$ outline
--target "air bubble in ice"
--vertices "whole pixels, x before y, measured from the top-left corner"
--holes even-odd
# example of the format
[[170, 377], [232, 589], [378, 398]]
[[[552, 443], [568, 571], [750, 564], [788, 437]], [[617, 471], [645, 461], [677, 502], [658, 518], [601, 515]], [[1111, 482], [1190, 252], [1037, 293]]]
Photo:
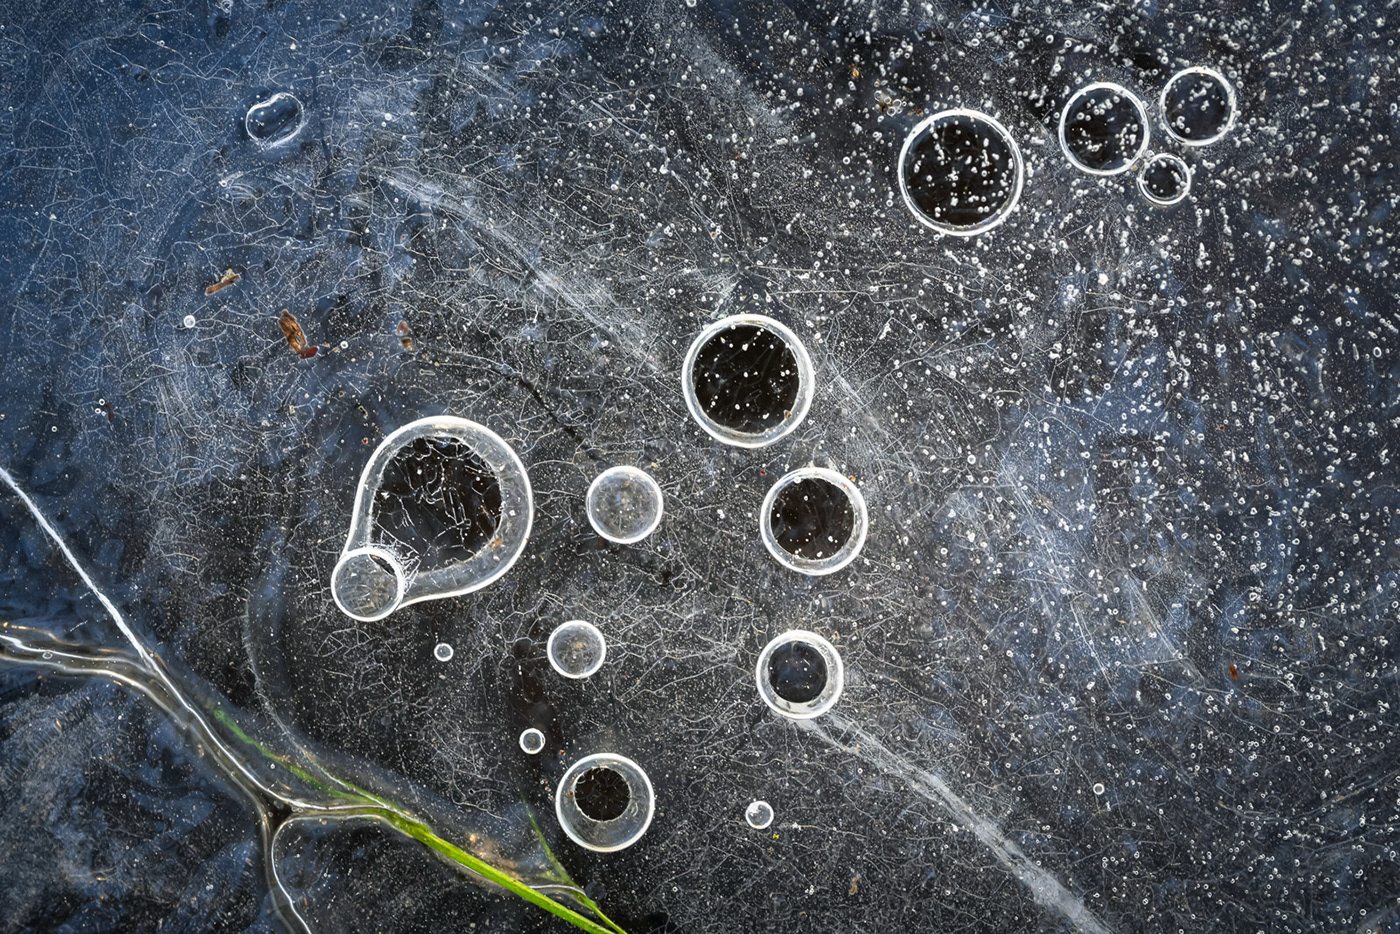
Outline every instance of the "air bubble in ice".
[[1182, 70], [1169, 79], [1162, 92], [1160, 103], [1167, 133], [1174, 139], [1186, 146], [1202, 146], [1217, 141], [1225, 136], [1233, 126], [1237, 112], [1237, 100], [1233, 86], [1219, 71], [1206, 67], [1198, 66]]
[[520, 747], [526, 754], [533, 755], [539, 754], [545, 747], [545, 735], [537, 728], [528, 728], [520, 734], [518, 742]]
[[304, 114], [301, 102], [293, 95], [287, 92], [279, 92], [266, 99], [255, 103], [249, 109], [245, 117], [245, 128], [249, 137], [264, 146], [274, 146], [288, 141], [298, 133], [304, 122]]
[[858, 488], [847, 477], [827, 468], [807, 467], [786, 474], [772, 486], [760, 510], [760, 534], [765, 547], [782, 564], [801, 573], [817, 576], [836, 572], [854, 560], [866, 539], [868, 520], [864, 499]]
[[533, 513], [532, 491], [522, 462], [499, 436], [473, 421], [440, 415], [413, 422], [388, 435], [371, 456], [362, 473], [345, 546], [332, 576], [332, 593], [338, 605], [350, 616], [366, 621], [383, 618], [402, 605], [468, 593], [487, 586], [508, 571], [521, 554], [529, 537]]
[[1138, 175], [1138, 187], [1143, 196], [1153, 204], [1166, 206], [1178, 203], [1188, 195], [1191, 185], [1191, 170], [1181, 157], [1167, 153], [1159, 153], [1146, 160]]
[[907, 207], [921, 223], [939, 232], [959, 236], [970, 236], [990, 230], [1005, 221], [1020, 198], [1024, 177], [1024, 166], [1020, 150], [1007, 129], [994, 118], [970, 109], [952, 109], [937, 113], [918, 124], [906, 138], [898, 162], [900, 188]]
[[559, 784], [555, 795], [556, 814], [561, 826], [570, 838], [585, 848], [602, 852], [620, 850], [636, 842], [648, 828], [654, 814], [654, 792], [648, 776], [632, 759], [610, 753], [599, 753], [582, 758], [568, 769]]
[[372, 621], [384, 618], [400, 605], [406, 588], [406, 578], [399, 560], [387, 550], [373, 545], [346, 550], [341, 556], [332, 574], [331, 589], [334, 600], [343, 612], [357, 620]]
[[652, 533], [660, 522], [663, 511], [663, 498], [661, 489], [654, 479], [642, 470], [628, 466], [615, 466], [601, 473], [589, 487], [586, 499], [586, 509], [590, 523], [600, 536], [617, 543], [628, 544], [640, 541]]
[[758, 447], [770, 444], [792, 432], [807, 415], [814, 389], [811, 361], [798, 337], [784, 325], [763, 315], [742, 314], [721, 319], [705, 329], [693, 342], [684, 361], [682, 375], [683, 392], [690, 413], [705, 431], [720, 441], [742, 447]]
[[1105, 786], [1101, 783], [1095, 783], [1092, 787], [1092, 791], [1097, 796], [1102, 796], [1105, 792]]
[[844, 688], [844, 670], [840, 656], [830, 641], [815, 633], [803, 630], [790, 630], [771, 640], [760, 653], [755, 670], [756, 683], [761, 697], [770, 708], [784, 716], [795, 719], [806, 719], [818, 716], [828, 710], [837, 702]]
[[440, 662], [448, 662], [454, 657], [454, 648], [448, 643], [443, 642], [437, 644], [434, 649], [434, 658]]
[[1094, 83], [1079, 89], [1066, 103], [1061, 113], [1059, 125], [1059, 137], [1062, 149], [1072, 164], [1086, 172], [1099, 175], [1112, 175], [1127, 171], [1145, 150], [1148, 142], [1149, 131], [1145, 107], [1140, 99], [1120, 85], [1109, 83]]
[[771, 825], [774, 818], [774, 811], [770, 804], [763, 800], [755, 800], [748, 805], [745, 811], [744, 818], [748, 825], [754, 829], [759, 830], [766, 829]]
[[600, 630], [591, 623], [581, 620], [572, 620], [559, 625], [550, 635], [547, 646], [547, 653], [550, 664], [559, 674], [572, 679], [588, 678], [600, 669], [606, 657], [606, 641]]
[[195, 316], [191, 314], [192, 315], [186, 315], [183, 320], [183, 324], [185, 328], [194, 328], [197, 322]]

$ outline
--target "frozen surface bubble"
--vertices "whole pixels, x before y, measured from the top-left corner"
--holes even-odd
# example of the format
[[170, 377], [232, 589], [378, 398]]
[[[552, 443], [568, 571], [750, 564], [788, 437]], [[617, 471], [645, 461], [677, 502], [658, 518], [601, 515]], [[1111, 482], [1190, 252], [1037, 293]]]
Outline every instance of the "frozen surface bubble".
[[704, 430], [720, 441], [742, 447], [759, 447], [771, 444], [793, 431], [806, 417], [814, 390], [811, 360], [801, 342], [789, 328], [766, 316], [741, 313], [710, 324], [693, 342], [683, 363], [682, 384], [688, 410]]
[[443, 642], [437, 644], [434, 649], [434, 658], [440, 662], [447, 662], [451, 660], [455, 653], [453, 647], [447, 643]]
[[768, 828], [774, 819], [774, 811], [770, 804], [763, 800], [755, 800], [748, 805], [745, 811], [744, 818], [748, 825], [754, 829], [761, 830]]
[[266, 99], [253, 104], [245, 115], [245, 129], [249, 137], [264, 146], [274, 146], [289, 141], [299, 132], [304, 122], [304, 113], [302, 104], [295, 96], [287, 92], [279, 92]]
[[370, 621], [384, 618], [400, 605], [406, 586], [404, 571], [399, 561], [387, 550], [372, 545], [345, 551], [332, 572], [331, 586], [333, 599], [343, 612], [356, 619]]
[[1085, 172], [1100, 175], [1112, 175], [1127, 171], [1146, 149], [1149, 133], [1145, 107], [1140, 99], [1120, 85], [1109, 83], [1093, 83], [1078, 90], [1063, 107], [1059, 124], [1059, 137], [1062, 148], [1071, 163]]
[[865, 542], [868, 524], [867, 511], [863, 496], [853, 482], [835, 471], [825, 468], [807, 467], [786, 474], [773, 485], [760, 508], [760, 534], [766, 548], [783, 565], [799, 572], [815, 576], [833, 573], [853, 561]]
[[[388, 435], [375, 451], [361, 474], [345, 548], [333, 574], [333, 595], [344, 612], [360, 620], [379, 619], [403, 605], [469, 593], [487, 586], [509, 570], [525, 548], [532, 522], [533, 502], [528, 476], [517, 455], [499, 436], [475, 422], [448, 415], [417, 420]], [[366, 612], [368, 605], [354, 588], [367, 586], [356, 577], [341, 577], [342, 567], [354, 556], [370, 553], [391, 564], [400, 583], [395, 601]], [[382, 573], [375, 592], [381, 600], [389, 591]], [[356, 558], [356, 567], [364, 566], [364, 559]]]
[[1234, 125], [1237, 113], [1237, 99], [1233, 86], [1221, 73], [1211, 68], [1198, 66], [1182, 70], [1172, 77], [1163, 88], [1160, 103], [1166, 130], [1172, 138], [1186, 146], [1203, 146], [1217, 141], [1224, 137]]
[[519, 747], [526, 753], [530, 755], [539, 754], [545, 747], [545, 735], [537, 728], [528, 728], [519, 735]]
[[585, 757], [572, 765], [560, 781], [555, 798], [557, 817], [562, 828], [571, 839], [585, 848], [601, 852], [620, 850], [636, 842], [650, 825], [654, 811], [654, 795], [652, 785], [646, 773], [631, 759], [611, 753], [601, 753]]
[[1101, 783], [1095, 783], [1092, 787], [1093, 795], [1100, 796], [1105, 793], [1105, 786]]
[[820, 715], [830, 709], [839, 698], [844, 686], [844, 670], [840, 656], [830, 642], [818, 634], [803, 630], [793, 630], [784, 633], [770, 641], [760, 653], [755, 670], [756, 681], [760, 695], [768, 706], [783, 716], [795, 719], [809, 719]]
[[628, 466], [617, 466], [604, 471], [593, 481], [588, 490], [586, 500], [587, 513], [590, 523], [600, 536], [617, 543], [628, 544], [638, 542], [652, 533], [660, 522], [663, 512], [663, 496], [660, 487], [652, 477], [640, 469]]
[[183, 325], [187, 328], [193, 328], [196, 324], [196, 319], [194, 315], [186, 315], [183, 319]]
[[900, 186], [906, 205], [921, 223], [944, 234], [969, 237], [989, 230], [1003, 223], [1019, 201], [1024, 179], [1024, 167], [1020, 150], [1008, 130], [998, 120], [974, 110], [954, 109], [937, 113], [917, 125], [905, 140], [898, 164]]
[[1190, 168], [1181, 157], [1167, 153], [1158, 153], [1144, 162], [1137, 178], [1139, 190], [1147, 200], [1154, 204], [1164, 206], [1175, 204], [1181, 201], [1189, 194], [1192, 178]]
[[577, 679], [588, 678], [600, 669], [606, 657], [606, 641], [600, 630], [591, 623], [581, 620], [572, 620], [559, 625], [550, 635], [547, 646], [547, 653], [550, 664], [558, 673], [568, 678]]

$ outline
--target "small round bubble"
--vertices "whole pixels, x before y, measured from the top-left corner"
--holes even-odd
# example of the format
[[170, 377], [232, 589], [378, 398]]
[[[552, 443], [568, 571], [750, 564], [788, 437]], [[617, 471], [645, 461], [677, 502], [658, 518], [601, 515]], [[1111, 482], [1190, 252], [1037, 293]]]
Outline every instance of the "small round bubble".
[[606, 657], [606, 641], [600, 630], [591, 623], [581, 620], [572, 620], [559, 625], [550, 635], [547, 647], [547, 653], [550, 664], [559, 674], [572, 679], [588, 678], [600, 669]]
[[545, 736], [538, 728], [528, 728], [519, 735], [519, 746], [527, 755], [538, 755], [545, 747]]
[[616, 543], [627, 544], [638, 542], [650, 535], [660, 523], [663, 511], [663, 494], [657, 482], [642, 470], [628, 466], [616, 466], [605, 471], [597, 477], [589, 487], [586, 498], [586, 510], [591, 525], [600, 536]]
[[755, 800], [748, 805], [745, 811], [744, 818], [748, 825], [754, 829], [759, 830], [766, 829], [771, 825], [774, 818], [774, 811], [770, 804], [763, 800]]
[[1095, 783], [1092, 788], [1093, 792], [1096, 796], [1102, 796], [1105, 792], [1105, 786], [1101, 783]]
[[186, 315], [183, 320], [184, 327], [189, 328], [195, 327], [196, 323], [196, 318], [192, 315]]
[[1102, 82], [1081, 87], [1067, 102], [1060, 115], [1059, 138], [1062, 150], [1072, 164], [1083, 171], [1097, 175], [1112, 175], [1127, 171], [1143, 153], [1148, 144], [1149, 130], [1145, 106], [1135, 95], [1120, 85]]
[[455, 654], [452, 646], [447, 643], [443, 642], [436, 645], [433, 653], [436, 660], [440, 662], [446, 662], [451, 660]]
[[761, 699], [775, 712], [792, 719], [809, 719], [825, 713], [840, 699], [844, 686], [844, 670], [840, 655], [830, 641], [815, 633], [803, 630], [791, 630], [772, 639], [759, 654], [755, 670], [756, 683]]

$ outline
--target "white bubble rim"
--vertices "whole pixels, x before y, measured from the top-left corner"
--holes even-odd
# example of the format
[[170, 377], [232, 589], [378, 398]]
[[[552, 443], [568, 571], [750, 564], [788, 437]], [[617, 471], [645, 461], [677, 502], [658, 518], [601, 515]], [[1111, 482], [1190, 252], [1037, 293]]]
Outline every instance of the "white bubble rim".
[[[630, 846], [643, 836], [653, 819], [655, 803], [653, 786], [644, 770], [630, 758], [612, 753], [596, 753], [580, 759], [567, 770], [560, 781], [555, 795], [556, 815], [562, 829], [578, 845], [597, 852], [613, 852]], [[598, 821], [583, 813], [574, 798], [574, 790], [580, 778], [592, 768], [612, 769], [621, 776], [629, 791], [629, 801], [622, 814], [612, 820]]]
[[[863, 548], [868, 532], [868, 514], [865, 500], [859, 489], [850, 479], [831, 469], [819, 467], [805, 467], [789, 472], [778, 479], [769, 490], [760, 509], [760, 537], [769, 553], [783, 566], [808, 576], [821, 576], [837, 572], [852, 562]], [[846, 496], [852, 508], [853, 524], [850, 537], [834, 554], [820, 559], [812, 559], [789, 552], [780, 545], [772, 528], [772, 512], [778, 498], [787, 487], [806, 479], [815, 479], [825, 481], [839, 488]]]
[[[811, 719], [826, 713], [839, 699], [844, 689], [844, 667], [840, 654], [829, 640], [813, 632], [805, 630], [789, 630], [770, 640], [759, 655], [755, 667], [755, 678], [760, 696], [768, 707], [786, 718], [798, 720]], [[810, 701], [799, 703], [788, 701], [777, 694], [769, 680], [767, 668], [770, 658], [779, 647], [795, 641], [805, 642], [817, 649], [827, 666], [827, 680], [820, 694]]]
[[[1025, 173], [1024, 160], [1018, 145], [1008, 129], [997, 119], [985, 113], [967, 108], [951, 108], [936, 113], [917, 124], [905, 138], [897, 162], [898, 185], [905, 205], [919, 222], [936, 232], [952, 236], [969, 237], [988, 232], [1004, 223], [1017, 206], [1024, 187]], [[985, 126], [1003, 141], [1011, 153], [1014, 178], [1011, 194], [1001, 208], [985, 219], [973, 225], [955, 225], [941, 222], [925, 214], [914, 201], [906, 181], [905, 164], [911, 149], [923, 134], [928, 132], [935, 124], [953, 119], [968, 119]]]
[[[692, 417], [704, 431], [717, 440], [736, 447], [757, 448], [773, 444], [795, 430], [807, 416], [814, 393], [814, 378], [812, 362], [802, 342], [792, 330], [778, 321], [763, 315], [745, 313], [728, 316], [711, 323], [692, 342], [683, 363], [681, 377], [684, 399]], [[782, 339], [795, 358], [799, 383], [792, 410], [781, 422], [761, 432], [743, 432], [715, 422], [701, 407], [694, 386], [694, 368], [700, 352], [713, 338], [725, 330], [745, 326], [752, 326], [768, 330]]]
[[[1079, 88], [1064, 105], [1060, 115], [1058, 131], [1059, 142], [1063, 153], [1073, 166], [1088, 174], [1099, 176], [1113, 176], [1128, 172], [1146, 151], [1149, 143], [1150, 127], [1145, 103], [1138, 96], [1121, 85], [1111, 82], [1095, 82]], [[1090, 93], [1098, 90], [1107, 90], [1126, 100], [1135, 110], [1141, 134], [1138, 148], [1121, 165], [1106, 169], [1093, 168], [1084, 163], [1071, 151], [1066, 136], [1066, 126], [1069, 115], [1079, 101]]]

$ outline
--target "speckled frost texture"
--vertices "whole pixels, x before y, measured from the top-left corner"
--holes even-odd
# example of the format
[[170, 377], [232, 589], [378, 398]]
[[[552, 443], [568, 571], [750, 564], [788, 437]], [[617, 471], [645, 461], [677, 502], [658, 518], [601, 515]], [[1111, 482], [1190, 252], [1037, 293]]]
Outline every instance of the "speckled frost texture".
[[[830, 2], [405, 2], [54, 3], [8, 4], [0, 23], [0, 462], [188, 695], [244, 724], [242, 750], [304, 751], [539, 885], [549, 874], [520, 855], [542, 839], [570, 877], [628, 932], [1143, 932], [1379, 932], [1400, 930], [1400, 744], [1395, 707], [1400, 608], [1400, 322], [1395, 303], [1397, 14], [1377, 4]], [[382, 823], [289, 824], [270, 859], [251, 807], [189, 725], [108, 678], [61, 678], [0, 648], [0, 932], [60, 929], [239, 931], [287, 925], [267, 880], [275, 874], [312, 931], [577, 930], [512, 896], [483, 888]], [[535, 495], [529, 543], [513, 568], [488, 588], [358, 623], [337, 610], [328, 587], [366, 460], [388, 433], [418, 418], [449, 414], [484, 424], [521, 457]], [[816, 395], [796, 431], [763, 449], [721, 445], [687, 413], [679, 373], [688, 346], [712, 320], [761, 313], [793, 329], [811, 356]], [[942, 237], [912, 216], [898, 187], [898, 156], [910, 129], [953, 107], [993, 116], [1017, 142], [1027, 177], [1006, 222], [976, 237]], [[0, 633], [47, 631], [101, 665], [131, 645], [8, 486], [0, 503]], [[779, 476], [812, 465], [853, 478], [868, 505], [869, 534], [854, 563], [811, 578], [777, 564], [759, 541], [759, 505]], [[1057, 121], [1075, 90], [1098, 81], [1127, 88], [1148, 110], [1150, 153], [1178, 154], [1193, 174], [1186, 200], [1164, 208], [1142, 197], [1135, 172], [1091, 177], [1060, 152]], [[554, 788], [570, 764], [600, 751], [635, 759], [655, 785], [655, 820], [629, 849], [596, 854], [571, 843], [554, 820]], [[753, 664], [769, 639], [794, 628], [821, 634], [842, 655], [845, 691], [830, 713], [803, 723], [778, 716], [756, 694]], [[1167, 79], [1189, 65], [1216, 68], [1237, 91], [1238, 119], [1221, 141], [1187, 148], [1165, 134], [1158, 98]], [[665, 518], [644, 541], [614, 546], [588, 524], [585, 491], [614, 464], [636, 465], [662, 486]], [[575, 618], [607, 633], [607, 664], [585, 681], [559, 677], [544, 655], [549, 632]], [[776, 816], [759, 832], [743, 816], [761, 798]], [[546, 735], [538, 756], [517, 744], [530, 726]]]

